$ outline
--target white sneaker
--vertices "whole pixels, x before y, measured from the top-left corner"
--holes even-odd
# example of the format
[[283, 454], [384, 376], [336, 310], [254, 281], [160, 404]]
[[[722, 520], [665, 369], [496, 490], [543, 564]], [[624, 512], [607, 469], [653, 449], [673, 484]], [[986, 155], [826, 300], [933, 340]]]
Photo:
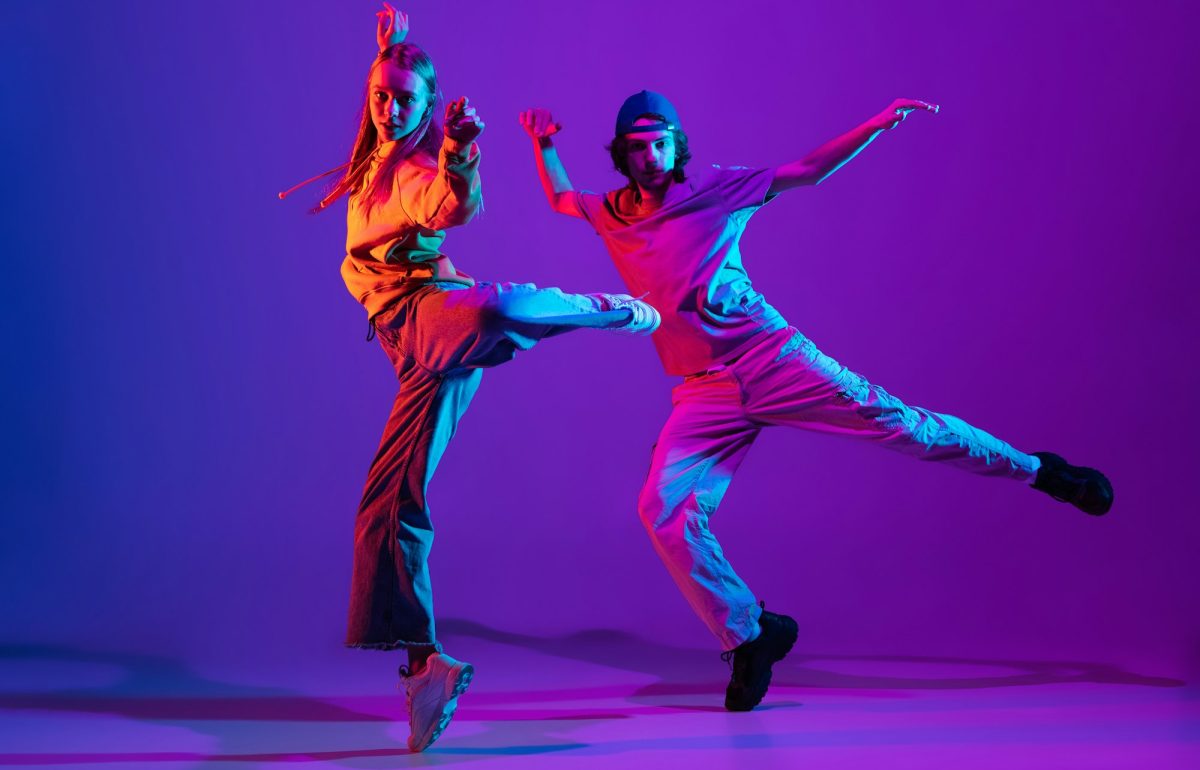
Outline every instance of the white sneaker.
[[410, 751], [421, 752], [436, 740], [449, 723], [457, 706], [457, 698], [468, 686], [475, 670], [471, 664], [459, 661], [443, 653], [434, 653], [427, 659], [425, 667], [416, 675], [401, 675], [409, 712], [410, 734], [407, 745]]
[[631, 311], [631, 318], [621, 326], [605, 327], [612, 331], [637, 335], [650, 335], [659, 327], [662, 318], [655, 308], [640, 298], [636, 298], [626, 294], [617, 294], [597, 293], [590, 295], [597, 298], [609, 310], [627, 309]]

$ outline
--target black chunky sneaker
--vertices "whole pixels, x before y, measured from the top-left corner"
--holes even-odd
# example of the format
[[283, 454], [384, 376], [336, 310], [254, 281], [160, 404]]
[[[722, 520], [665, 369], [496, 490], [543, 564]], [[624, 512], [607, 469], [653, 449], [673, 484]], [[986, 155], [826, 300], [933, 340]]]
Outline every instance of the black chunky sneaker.
[[1110, 510], [1113, 500], [1112, 485], [1102, 473], [1092, 468], [1069, 465], [1061, 456], [1046, 452], [1034, 452], [1033, 456], [1038, 457], [1042, 463], [1032, 487], [1045, 492], [1057, 500], [1071, 503], [1091, 516], [1102, 516]]
[[725, 708], [730, 711], [750, 711], [761, 702], [767, 691], [772, 675], [772, 665], [785, 657], [792, 648], [798, 636], [798, 625], [792, 617], [769, 612], [764, 609], [759, 620], [761, 632], [757, 638], [722, 654], [722, 659], [731, 665], [732, 675], [726, 691]]

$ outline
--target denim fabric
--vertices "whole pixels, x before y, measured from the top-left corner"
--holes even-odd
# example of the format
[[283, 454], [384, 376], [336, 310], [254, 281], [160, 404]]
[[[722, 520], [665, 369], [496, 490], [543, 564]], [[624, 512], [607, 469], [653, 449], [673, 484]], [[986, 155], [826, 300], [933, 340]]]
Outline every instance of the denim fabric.
[[437, 645], [432, 602], [432, 588], [427, 559], [434, 537], [426, 493], [437, 464], [481, 381], [483, 368], [499, 365], [535, 345], [540, 339], [584, 327], [602, 328], [626, 321], [628, 310], [605, 311], [597, 298], [522, 284], [480, 284], [431, 283], [410, 292], [374, 318], [378, 339], [397, 372], [399, 388], [377, 453], [370, 467], [355, 523], [354, 554], [347, 645], [375, 649]]

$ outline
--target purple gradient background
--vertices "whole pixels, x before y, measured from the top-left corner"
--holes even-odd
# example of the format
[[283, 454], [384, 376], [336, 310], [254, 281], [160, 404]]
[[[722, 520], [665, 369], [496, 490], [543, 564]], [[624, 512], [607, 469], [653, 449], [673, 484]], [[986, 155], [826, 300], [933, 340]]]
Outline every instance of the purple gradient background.
[[[940, 116], [915, 115], [819, 188], [791, 192], [756, 215], [742, 245], [755, 286], [828, 353], [913, 403], [959, 415], [1026, 450], [1048, 449], [1106, 470], [1118, 491], [1113, 515], [1098, 521], [1015, 485], [921, 464], [870, 446], [781, 429], [761, 436], [713, 523], [735, 565], [769, 605], [800, 617], [804, 649], [844, 653], [1056, 657], [1139, 665], [1144, 674], [1191, 675], [1200, 663], [1199, 524], [1194, 490], [1197, 374], [1197, 17], [1190, 3], [686, 3], [671, 11], [625, 1], [598, 3], [407, 3], [415, 40], [433, 55], [448, 99], [467, 93], [489, 125], [482, 139], [487, 214], [449, 236], [445, 249], [470, 274], [585, 291], [619, 289], [619, 277], [587, 225], [552, 215], [543, 202], [517, 111], [547, 105], [566, 124], [559, 146], [577, 188], [617, 187], [602, 147], [621, 99], [647, 86], [676, 101], [700, 164], [769, 165], [792, 160], [904, 95], [941, 102]], [[150, 652], [197, 660], [291, 661], [323, 655], [342, 641], [354, 508], [394, 392], [394, 377], [338, 275], [345, 227], [342, 212], [306, 217], [316, 190], [281, 204], [275, 191], [342, 161], [350, 146], [373, 44], [373, 3], [140, 4], [36, 4], [3, 12], [7, 279], [0, 290], [6, 354], [2, 640]], [[653, 554], [633, 508], [652, 442], [669, 409], [669, 385], [649, 342], [587, 332], [556, 339], [487, 375], [430, 493], [439, 530], [433, 560], [438, 614], [528, 634], [611, 627], [691, 646], [712, 644]]]

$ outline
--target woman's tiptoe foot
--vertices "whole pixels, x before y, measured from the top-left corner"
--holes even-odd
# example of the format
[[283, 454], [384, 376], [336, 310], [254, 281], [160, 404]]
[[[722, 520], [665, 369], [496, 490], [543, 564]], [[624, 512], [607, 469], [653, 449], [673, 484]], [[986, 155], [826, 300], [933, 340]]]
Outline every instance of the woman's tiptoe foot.
[[402, 669], [401, 674], [409, 711], [410, 735], [407, 745], [410, 751], [421, 752], [433, 743], [448, 725], [457, 707], [457, 698], [469, 686], [474, 670], [471, 664], [459, 661], [443, 653], [434, 653], [427, 659], [426, 664], [418, 673], [409, 675]]

